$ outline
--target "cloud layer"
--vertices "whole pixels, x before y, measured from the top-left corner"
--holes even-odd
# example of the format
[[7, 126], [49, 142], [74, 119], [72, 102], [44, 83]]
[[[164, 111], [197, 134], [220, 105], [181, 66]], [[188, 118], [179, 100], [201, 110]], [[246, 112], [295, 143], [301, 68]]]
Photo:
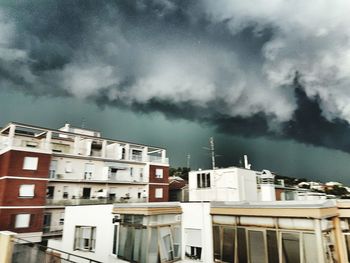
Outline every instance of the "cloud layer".
[[350, 111], [350, 18], [348, 14], [350, 3], [345, 0], [330, 1], [323, 0], [297, 1], [233, 1], [229, 0], [185, 1], [155, 0], [151, 1], [61, 1], [17, 2], [0, 5], [0, 88], [19, 89], [26, 93], [41, 96], [72, 96], [94, 101], [100, 105], [109, 105], [128, 108], [139, 111], [161, 111], [170, 117], [184, 118], [214, 124], [222, 131], [256, 136], [263, 135], [292, 138], [300, 141], [349, 151], [350, 139], [345, 135], [349, 133]]

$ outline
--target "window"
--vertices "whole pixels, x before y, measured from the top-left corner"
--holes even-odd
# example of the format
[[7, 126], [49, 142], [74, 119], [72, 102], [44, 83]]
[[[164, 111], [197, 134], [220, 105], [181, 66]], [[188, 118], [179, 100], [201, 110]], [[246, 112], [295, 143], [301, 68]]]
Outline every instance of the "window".
[[200, 173], [198, 174], [197, 175], [197, 188], [209, 188], [211, 186], [210, 181], [210, 173]]
[[30, 219], [31, 215], [29, 214], [17, 214], [15, 220], [15, 228], [25, 228], [29, 227], [30, 223]]
[[161, 188], [156, 188], [155, 191], [155, 198], [163, 198], [163, 189]]
[[74, 250], [93, 251], [95, 250], [96, 234], [96, 227], [88, 226], [76, 226], [75, 231], [75, 237]]
[[24, 160], [23, 166], [23, 170], [37, 170], [38, 162], [38, 157], [25, 157]]
[[201, 229], [194, 229], [186, 228], [185, 231], [185, 240], [186, 244], [185, 251], [185, 256], [190, 259], [199, 260], [201, 259], [202, 247], [201, 236]]
[[68, 186], [64, 186], [63, 189], [63, 197], [62, 195], [63, 199], [68, 199], [69, 194], [68, 193]]
[[300, 248], [299, 233], [282, 233], [282, 262], [286, 263], [293, 262], [300, 262]]
[[133, 176], [133, 171], [134, 173], [133, 168], [133, 167], [130, 167], [130, 176]]
[[46, 198], [49, 199], [53, 199], [54, 197], [54, 186], [49, 186], [47, 187]]
[[66, 162], [65, 171], [67, 173], [72, 173], [73, 172], [72, 163], [69, 161]]
[[113, 243], [112, 252], [115, 255], [117, 255], [117, 248], [118, 232], [118, 225], [114, 225]]
[[51, 160], [49, 171], [49, 177], [52, 178], [56, 178], [57, 161], [58, 160]]
[[94, 173], [94, 164], [90, 163], [86, 163], [85, 166], [84, 179], [92, 179], [93, 171]]
[[163, 169], [156, 169], [155, 174], [156, 178], [161, 178], [159, 179], [163, 178]]
[[60, 213], [59, 225], [63, 225], [64, 223], [64, 219], [65, 213], [63, 212]]
[[34, 197], [34, 191], [35, 185], [33, 184], [22, 184], [24, 185], [20, 185], [19, 192], [19, 197]]

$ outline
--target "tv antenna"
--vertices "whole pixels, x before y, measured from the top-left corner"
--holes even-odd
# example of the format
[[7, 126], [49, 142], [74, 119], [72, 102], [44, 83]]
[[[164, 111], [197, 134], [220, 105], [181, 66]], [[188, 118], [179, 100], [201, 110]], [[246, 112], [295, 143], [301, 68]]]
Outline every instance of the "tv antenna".
[[203, 147], [203, 149], [210, 151], [212, 164], [212, 169], [216, 169], [215, 162], [215, 158], [221, 155], [216, 155], [215, 152], [215, 146], [214, 139], [215, 138], [211, 137], [209, 139], [209, 146], [211, 147], [207, 148], [209, 147]]
[[187, 154], [187, 168], [190, 168], [190, 163], [191, 155], [189, 154]]

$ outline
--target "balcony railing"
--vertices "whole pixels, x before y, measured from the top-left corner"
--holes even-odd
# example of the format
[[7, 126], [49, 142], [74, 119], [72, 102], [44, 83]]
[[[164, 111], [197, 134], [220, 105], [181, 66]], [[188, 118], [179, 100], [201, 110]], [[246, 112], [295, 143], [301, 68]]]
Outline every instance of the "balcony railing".
[[73, 263], [79, 262], [82, 263], [102, 263], [102, 262], [85, 257], [80, 256], [57, 249], [45, 246], [39, 245], [38, 243], [34, 243], [18, 238], [13, 238], [12, 240], [13, 244], [12, 263], [24, 263], [22, 262], [31, 263], [45, 263], [50, 262]]
[[118, 197], [120, 198], [112, 198], [114, 199], [107, 198], [87, 199], [66, 199], [62, 200], [48, 199], [46, 201], [46, 205], [49, 206], [58, 206], [79, 205], [83, 205], [104, 204], [123, 203], [130, 202], [137, 203], [141, 203], [146, 202], [146, 200], [142, 198], [141, 198], [140, 198]]

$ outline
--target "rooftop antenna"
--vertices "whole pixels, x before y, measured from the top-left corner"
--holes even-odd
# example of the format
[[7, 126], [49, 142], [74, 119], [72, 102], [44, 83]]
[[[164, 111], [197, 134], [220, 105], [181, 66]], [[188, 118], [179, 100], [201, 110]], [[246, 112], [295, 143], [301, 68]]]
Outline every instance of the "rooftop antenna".
[[191, 155], [189, 154], [187, 154], [187, 168], [190, 168], [190, 163]]
[[209, 139], [209, 146], [211, 147], [207, 148], [209, 147], [203, 147], [203, 149], [209, 150], [211, 154], [212, 168], [212, 169], [216, 169], [215, 162], [215, 157], [219, 155], [215, 155], [215, 152], [214, 139], [215, 138], [211, 137]]

